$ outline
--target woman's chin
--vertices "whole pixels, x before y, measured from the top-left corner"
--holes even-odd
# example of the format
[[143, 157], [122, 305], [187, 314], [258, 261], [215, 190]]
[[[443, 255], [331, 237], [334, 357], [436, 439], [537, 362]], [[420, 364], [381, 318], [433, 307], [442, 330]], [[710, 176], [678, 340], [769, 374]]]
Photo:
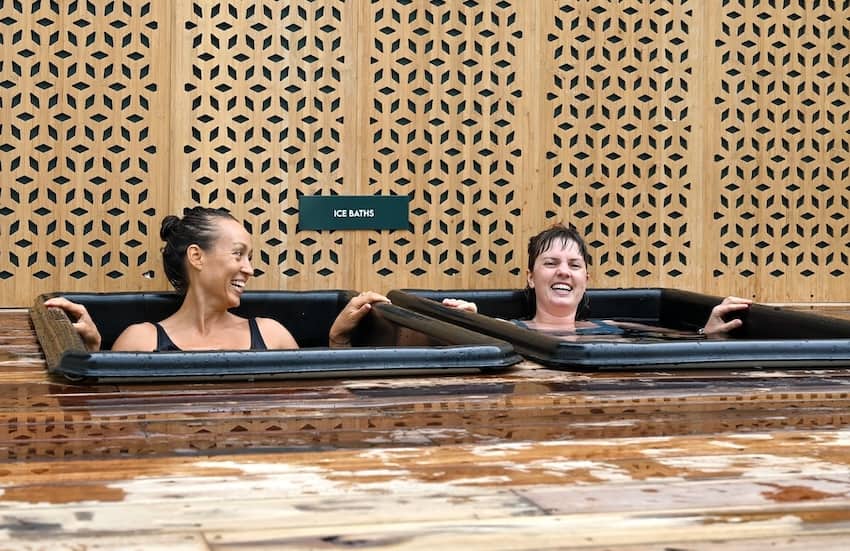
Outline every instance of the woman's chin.
[[[576, 314], [578, 307], [578, 303], [572, 300], [559, 300], [555, 301], [552, 301], [548, 304], [544, 306], [544, 309], [550, 312], [557, 317], [565, 317]], [[539, 304], [537, 308], [541, 308]]]
[[235, 308], [241, 305], [241, 293], [236, 292], [232, 292], [228, 294], [228, 298], [229, 308]]
[[571, 310], [577, 308], [578, 302], [571, 299], [564, 299], [551, 302], [553, 308], [561, 310]]

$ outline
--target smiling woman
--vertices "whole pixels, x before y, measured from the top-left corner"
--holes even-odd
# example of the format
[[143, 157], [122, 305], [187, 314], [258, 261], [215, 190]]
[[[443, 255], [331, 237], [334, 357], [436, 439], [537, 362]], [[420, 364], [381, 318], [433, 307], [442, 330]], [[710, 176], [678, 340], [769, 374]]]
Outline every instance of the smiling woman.
[[[629, 330], [657, 330], [660, 328], [638, 324], [598, 319], [582, 319], [588, 314], [589, 306], [587, 291], [590, 278], [588, 270], [590, 256], [587, 245], [576, 229], [562, 224], [556, 224], [530, 238], [528, 249], [527, 291], [530, 302], [534, 305], [533, 316], [527, 320], [512, 320], [520, 327], [555, 334], [600, 335], [622, 334]], [[745, 312], [753, 302], [748, 299], [727, 296], [721, 303], [714, 307], [699, 334], [710, 336], [723, 336], [740, 327], [743, 322], [739, 317], [727, 320], [728, 315]]]
[[172, 215], [163, 220], [160, 234], [165, 243], [163, 250], [163, 262], [166, 275], [177, 291], [185, 296], [179, 311], [157, 323], [138, 323], [130, 326], [117, 338], [112, 350], [144, 350], [167, 351], [173, 350], [297, 348], [297, 344], [288, 330], [276, 321], [266, 318], [244, 318], [231, 313], [229, 309], [239, 306], [246, 283], [253, 276], [251, 238], [243, 226], [225, 211], [196, 207], [187, 211], [182, 219]]
[[[558, 223], [530, 238], [528, 248], [527, 286], [524, 295], [532, 314], [522, 319], [511, 319], [513, 323], [521, 328], [564, 336], [573, 335], [614, 335], [636, 330], [656, 330], [660, 328], [613, 320], [585, 319], [589, 312], [588, 290], [590, 257], [587, 245], [576, 229]], [[753, 300], [730, 296], [714, 307], [699, 332], [700, 336], [723, 337], [742, 326], [740, 316], [750, 308]], [[478, 306], [473, 302], [454, 297], [442, 299], [442, 304], [448, 307], [475, 313]]]
[[[174, 288], [184, 298], [178, 310], [159, 322], [143, 322], [130, 325], [118, 337], [112, 346], [113, 351], [252, 350], [299, 348], [292, 335], [279, 321], [265, 317], [244, 318], [229, 311], [239, 306], [247, 282], [253, 276], [251, 237], [241, 224], [224, 210], [198, 207], [185, 210], [182, 218], [170, 214], [163, 220], [160, 235], [165, 243], [162, 252], [165, 273]], [[376, 293], [363, 293], [354, 298], [340, 314], [330, 330], [332, 344], [344, 345], [350, 332], [375, 302], [387, 302], [386, 298]], [[45, 306], [62, 308], [76, 320], [74, 325], [89, 350], [98, 350], [101, 342], [100, 333], [83, 305], [58, 297], [46, 301]]]
[[586, 302], [586, 290], [590, 277], [588, 272], [589, 256], [585, 242], [575, 230], [561, 225], [556, 225], [530, 239], [527, 283], [529, 292], [534, 294], [536, 307], [534, 317], [527, 322], [529, 327], [542, 330], [559, 329], [575, 325], [577, 315]]

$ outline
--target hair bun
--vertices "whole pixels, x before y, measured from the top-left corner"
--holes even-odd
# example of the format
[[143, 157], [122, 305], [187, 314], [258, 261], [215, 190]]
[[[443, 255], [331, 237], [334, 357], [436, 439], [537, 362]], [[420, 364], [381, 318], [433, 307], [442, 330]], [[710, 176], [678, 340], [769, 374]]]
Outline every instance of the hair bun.
[[181, 223], [181, 219], [174, 215], [167, 215], [163, 220], [161, 225], [160, 236], [163, 241], [168, 241], [169, 237], [177, 230], [177, 226]]

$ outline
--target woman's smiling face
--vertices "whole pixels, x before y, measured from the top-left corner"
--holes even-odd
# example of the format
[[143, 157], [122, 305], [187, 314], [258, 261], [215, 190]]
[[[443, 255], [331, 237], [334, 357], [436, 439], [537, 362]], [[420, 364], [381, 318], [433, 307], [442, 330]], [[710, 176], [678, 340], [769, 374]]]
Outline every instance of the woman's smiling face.
[[222, 218], [217, 221], [218, 227], [218, 236], [211, 250], [204, 252], [206, 260], [202, 274], [202, 284], [212, 296], [223, 296], [228, 308], [238, 306], [248, 280], [253, 274], [253, 268], [251, 264], [252, 249], [250, 243], [250, 236], [240, 223], [234, 220]]
[[579, 244], [572, 240], [556, 239], [535, 258], [532, 269], [527, 273], [528, 286], [534, 290], [536, 301], [537, 317], [567, 318], [574, 319], [587, 289], [589, 278], [586, 262]]

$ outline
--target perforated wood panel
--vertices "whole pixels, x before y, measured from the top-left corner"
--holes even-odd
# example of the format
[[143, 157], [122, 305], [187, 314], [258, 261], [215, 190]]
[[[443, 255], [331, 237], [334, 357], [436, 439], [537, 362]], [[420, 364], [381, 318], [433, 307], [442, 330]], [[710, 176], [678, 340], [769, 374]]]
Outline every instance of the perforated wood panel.
[[523, 256], [517, 253], [524, 190], [520, 163], [523, 150], [518, 128], [524, 110], [519, 44], [525, 35], [520, 19], [523, 2], [492, 1], [472, 2], [393, 3], [371, 0], [369, 13], [368, 78], [369, 132], [364, 149], [367, 160], [365, 193], [406, 194], [411, 198], [410, 234], [370, 237], [367, 248], [378, 274], [390, 282], [399, 276], [412, 285], [437, 286], [451, 284], [464, 287], [488, 279], [507, 281], [509, 275], [519, 275]]
[[758, 289], [759, 293], [780, 300], [845, 300], [850, 296], [848, 260], [850, 132], [850, 2], [733, 2], [726, 0], [719, 11], [719, 26], [711, 56], [718, 82], [712, 89], [714, 110], [711, 114], [717, 134], [712, 136], [711, 239], [717, 246], [716, 261], [708, 267], [723, 287], [745, 290]]
[[[664, 285], [720, 294], [737, 293], [768, 301], [848, 301], [848, 132], [850, 80], [848, 2], [647, 0], [530, 2], [523, 0], [124, 1], [90, 0], [82, 3], [0, 3], [0, 116], [0, 304], [27, 305], [35, 293], [61, 289], [105, 290], [167, 288], [160, 267], [158, 230], [161, 217], [196, 203], [229, 207], [255, 235], [256, 288], [506, 287], [523, 285], [527, 238], [559, 219], [578, 226], [593, 251], [592, 285], [603, 287]], [[300, 194], [398, 194], [411, 198], [408, 231], [299, 231], [297, 205]]]
[[[174, 166], [178, 187], [175, 206], [201, 203], [226, 207], [246, 222], [247, 229], [256, 236], [254, 262], [259, 278], [253, 285], [265, 288], [291, 287], [350, 287], [353, 248], [343, 249], [350, 235], [297, 231], [299, 195], [354, 193], [356, 159], [346, 154], [355, 137], [345, 135], [346, 129], [354, 129], [356, 98], [345, 93], [352, 83], [350, 64], [354, 62], [354, 16], [346, 2], [178, 2], [176, 37], [186, 47], [177, 49], [176, 126], [175, 140], [181, 149]], [[347, 257], [344, 272], [340, 268], [341, 257]]]
[[597, 262], [594, 272], [597, 283], [620, 282], [635, 286], [659, 284], [693, 288], [699, 274], [688, 267], [698, 246], [694, 241], [696, 202], [694, 168], [687, 163], [696, 121], [688, 98], [694, 88], [694, 57], [700, 46], [692, 33], [699, 1], [679, 0], [663, 2], [559, 2], [557, 11], [546, 18], [545, 57], [551, 60], [551, 73], [544, 77], [545, 104], [553, 122], [545, 144], [547, 172], [545, 218], [550, 221], [566, 219], [583, 230]]
[[0, 2], [0, 36], [2, 40], [0, 158], [0, 236], [0, 305], [29, 305], [36, 293], [51, 289], [140, 289], [156, 284], [145, 275], [158, 268], [158, 227], [168, 205], [168, 126], [161, 123], [168, 120], [169, 68], [160, 61], [167, 56], [168, 39], [162, 2]]

